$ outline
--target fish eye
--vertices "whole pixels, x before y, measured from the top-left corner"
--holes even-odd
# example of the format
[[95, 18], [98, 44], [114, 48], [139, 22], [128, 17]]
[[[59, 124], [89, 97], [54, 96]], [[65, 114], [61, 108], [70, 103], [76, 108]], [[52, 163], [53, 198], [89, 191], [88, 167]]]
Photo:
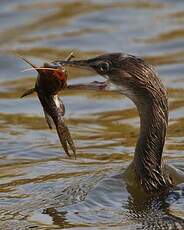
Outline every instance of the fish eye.
[[105, 74], [109, 72], [111, 67], [110, 64], [111, 63], [105, 62], [100, 62], [99, 64], [98, 62], [97, 69], [101, 74]]

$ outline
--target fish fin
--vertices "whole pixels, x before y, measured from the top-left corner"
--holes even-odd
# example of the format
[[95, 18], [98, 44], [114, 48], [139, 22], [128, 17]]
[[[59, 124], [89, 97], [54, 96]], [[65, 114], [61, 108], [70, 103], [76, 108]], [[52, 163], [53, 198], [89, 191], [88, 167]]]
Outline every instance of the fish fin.
[[66, 59], [64, 60], [69, 61], [73, 58], [75, 57], [73, 52], [71, 52], [66, 58]]
[[22, 98], [31, 94], [35, 92], [35, 88], [32, 88], [27, 90], [21, 95], [20, 99], [21, 98]]
[[52, 129], [53, 120], [52, 120], [51, 116], [47, 113], [45, 109], [43, 109], [46, 121], [50, 129]]

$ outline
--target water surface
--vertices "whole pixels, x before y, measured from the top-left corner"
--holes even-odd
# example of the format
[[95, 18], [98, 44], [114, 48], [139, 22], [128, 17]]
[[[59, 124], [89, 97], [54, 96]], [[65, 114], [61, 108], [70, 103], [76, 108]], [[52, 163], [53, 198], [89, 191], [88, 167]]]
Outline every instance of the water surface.
[[[120, 176], [132, 159], [139, 128], [139, 121], [138, 114], [132, 102], [126, 98], [114, 93], [104, 93], [87, 91], [75, 92], [63, 92], [61, 96], [66, 106], [66, 121], [77, 146], [77, 160], [70, 159], [64, 154], [55, 131], [49, 130], [43, 117], [42, 109], [35, 94], [24, 99], [18, 99], [25, 89], [33, 86], [36, 76], [36, 72], [21, 72], [28, 65], [11, 53], [17, 53], [26, 57], [37, 65], [60, 58], [64, 58], [72, 51], [80, 58], [92, 57], [107, 52], [119, 51], [144, 57], [149, 63], [153, 64], [167, 88], [169, 93], [169, 125], [164, 153], [165, 159], [184, 172], [184, 75], [184, 5], [183, 1], [158, 0], [154, 1], [142, 0], [121, 1], [115, 0], [58, 1], [52, 0], [30, 0], [26, 1], [18, 0], [2, 0], [0, 10], [0, 158], [0, 228], [5, 229], [129, 229], [172, 229], [178, 229], [183, 224], [184, 216], [184, 202], [182, 198], [168, 205], [168, 198], [160, 200], [156, 198], [145, 201], [142, 205], [137, 205], [131, 194], [127, 192], [126, 186]], [[79, 83], [102, 79], [87, 72], [70, 70], [70, 83]], [[181, 195], [179, 190], [174, 196]]]

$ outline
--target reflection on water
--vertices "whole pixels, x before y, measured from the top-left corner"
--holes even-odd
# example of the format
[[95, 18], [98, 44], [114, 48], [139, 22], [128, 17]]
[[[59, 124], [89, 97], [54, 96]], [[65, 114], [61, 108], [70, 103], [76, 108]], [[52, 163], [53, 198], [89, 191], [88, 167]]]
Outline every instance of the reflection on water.
[[[75, 52], [76, 56], [82, 58], [91, 57], [105, 52], [120, 51], [134, 54], [145, 57], [149, 62], [155, 65], [169, 92], [170, 112], [170, 118], [165, 150], [165, 158], [179, 169], [184, 170], [183, 160], [184, 152], [184, 80], [183, 76], [184, 68], [184, 33], [183, 29], [184, 17], [184, 2], [178, 0], [174, 1], [164, 0], [151, 1], [145, 0], [120, 1], [116, 0], [60, 1], [50, 0], [6, 1], [1, 1], [0, 18], [0, 133], [0, 226], [3, 229], [62, 229], [67, 228], [74, 229], [170, 229], [182, 229], [184, 216], [184, 206], [182, 186], [175, 191], [170, 196], [149, 198], [145, 199], [135, 196], [125, 184], [122, 178], [122, 173], [132, 159], [139, 126], [138, 114], [132, 103], [127, 99], [114, 93], [97, 93], [84, 91], [78, 92], [64, 92], [61, 96], [66, 106], [67, 123], [77, 146], [77, 160], [68, 159], [61, 148], [55, 132], [51, 132], [46, 125], [40, 105], [35, 95], [23, 100], [19, 98], [23, 91], [34, 84], [36, 74], [32, 72], [20, 72], [28, 66], [11, 53], [17, 53], [26, 57], [39, 66], [44, 62], [66, 57], [71, 50]], [[99, 76], [92, 76], [87, 72], [72, 69], [70, 73], [70, 82], [78, 83], [99, 80]]]

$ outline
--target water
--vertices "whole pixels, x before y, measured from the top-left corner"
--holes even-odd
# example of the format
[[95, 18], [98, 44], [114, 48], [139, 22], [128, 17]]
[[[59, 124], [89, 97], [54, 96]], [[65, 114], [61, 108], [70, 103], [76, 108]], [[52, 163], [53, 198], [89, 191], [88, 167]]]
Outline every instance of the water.
[[[165, 159], [184, 172], [184, 144], [184, 64], [184, 2], [180, 0], [135, 1], [99, 0], [78, 1], [32, 0], [25, 1], [19, 0], [2, 0], [0, 10], [0, 157], [0, 229], [90, 229], [182, 229], [184, 218], [184, 202], [181, 188], [169, 196], [161, 199], [157, 197], [147, 199], [143, 202], [138, 202], [127, 189], [121, 177], [123, 171], [131, 161], [138, 133], [139, 123], [138, 115], [131, 101], [126, 98], [114, 93], [100, 93], [90, 91], [76, 92], [65, 92], [61, 94], [66, 107], [66, 118], [68, 126], [77, 146], [77, 160], [70, 159], [64, 154], [55, 131], [49, 130], [43, 117], [42, 109], [35, 95], [22, 99], [18, 99], [25, 89], [33, 86], [36, 76], [35, 72], [21, 72], [28, 65], [11, 53], [17, 53], [26, 57], [36, 65], [40, 65], [44, 62], [66, 57], [72, 50], [78, 58], [92, 57], [105, 52], [121, 51], [142, 56], [155, 65], [158, 72], [169, 92], [169, 125], [164, 153]], [[81, 83], [101, 78], [82, 71], [70, 70], [70, 83]], [[138, 200], [143, 199], [138, 196]]]

